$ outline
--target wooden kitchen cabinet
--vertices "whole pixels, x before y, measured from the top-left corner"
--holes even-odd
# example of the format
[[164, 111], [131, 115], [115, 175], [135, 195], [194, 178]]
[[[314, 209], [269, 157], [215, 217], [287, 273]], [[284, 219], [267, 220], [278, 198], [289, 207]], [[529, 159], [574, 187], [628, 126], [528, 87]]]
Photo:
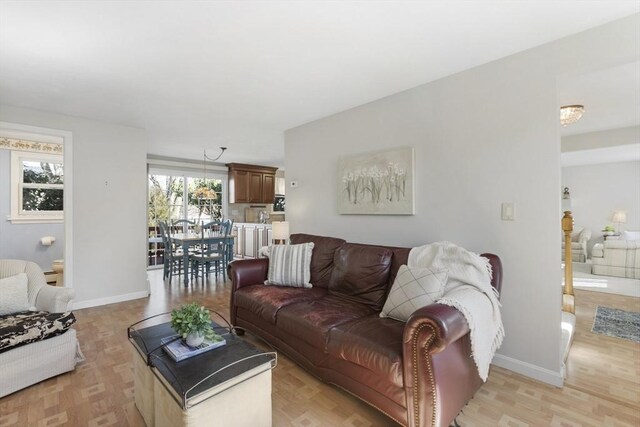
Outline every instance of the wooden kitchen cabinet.
[[263, 174], [263, 183], [262, 196], [265, 204], [266, 203], [272, 204], [274, 200], [275, 196], [275, 174]]
[[250, 181], [250, 176], [248, 171], [237, 170], [233, 172], [229, 171], [229, 184], [230, 200], [232, 200], [232, 194], [234, 194], [233, 200], [231, 203], [250, 203], [249, 185]]
[[249, 177], [249, 203], [265, 203], [263, 196], [263, 174], [258, 172], [250, 172]]
[[226, 165], [229, 169], [229, 203], [265, 203], [270, 204], [274, 202], [275, 188], [275, 173], [277, 168], [262, 166], [230, 163]]

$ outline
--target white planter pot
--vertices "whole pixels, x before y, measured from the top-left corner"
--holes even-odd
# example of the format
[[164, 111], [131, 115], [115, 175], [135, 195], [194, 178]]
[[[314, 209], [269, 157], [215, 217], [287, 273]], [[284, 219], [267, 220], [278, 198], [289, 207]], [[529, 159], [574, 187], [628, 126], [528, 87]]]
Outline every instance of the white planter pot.
[[203, 334], [196, 333], [192, 333], [187, 335], [186, 342], [187, 345], [192, 347], [196, 347], [203, 343], [204, 339], [205, 338]]

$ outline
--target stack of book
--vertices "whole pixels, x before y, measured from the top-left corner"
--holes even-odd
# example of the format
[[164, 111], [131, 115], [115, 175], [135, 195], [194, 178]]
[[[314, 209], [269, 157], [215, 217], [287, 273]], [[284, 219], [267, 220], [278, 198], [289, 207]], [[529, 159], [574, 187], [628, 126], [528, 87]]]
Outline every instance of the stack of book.
[[225, 345], [227, 341], [219, 335], [216, 334], [212, 339], [206, 339], [198, 346], [194, 347], [188, 346], [181, 338], [171, 337], [163, 338], [161, 341], [164, 350], [174, 361], [178, 362], [189, 358]]

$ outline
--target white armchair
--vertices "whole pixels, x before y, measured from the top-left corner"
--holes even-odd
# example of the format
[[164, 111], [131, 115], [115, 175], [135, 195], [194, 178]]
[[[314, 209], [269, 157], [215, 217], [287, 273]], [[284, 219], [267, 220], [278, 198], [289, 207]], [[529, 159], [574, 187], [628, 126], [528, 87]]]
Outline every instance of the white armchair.
[[[0, 398], [28, 386], [49, 378], [74, 369], [77, 362], [83, 360], [78, 344], [75, 330], [71, 328], [60, 335], [7, 350], [0, 354]], [[16, 275], [20, 273], [26, 273], [28, 280], [28, 299], [31, 306], [40, 311], [47, 311], [53, 313], [59, 313], [67, 311], [74, 295], [74, 290], [67, 288], [47, 286], [44, 274], [38, 265], [32, 262], [17, 260], [0, 260], [0, 279]]]
[[[587, 256], [587, 245], [588, 241], [591, 237], [591, 230], [586, 228], [581, 228], [573, 231], [571, 235], [571, 246], [572, 262], [586, 262]], [[562, 244], [562, 259], [564, 260], [565, 243], [563, 239]]]

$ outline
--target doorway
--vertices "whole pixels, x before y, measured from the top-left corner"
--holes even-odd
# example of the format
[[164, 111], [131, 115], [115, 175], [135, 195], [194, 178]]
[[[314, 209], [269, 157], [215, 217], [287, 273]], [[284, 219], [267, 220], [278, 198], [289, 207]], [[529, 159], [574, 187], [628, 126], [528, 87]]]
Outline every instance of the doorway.
[[0, 233], [3, 237], [4, 245], [0, 245], [0, 258], [14, 258], [32, 261], [39, 265], [44, 272], [51, 272], [63, 268], [63, 273], [51, 281], [56, 284], [72, 288], [73, 269], [72, 246], [72, 132], [5, 122], [0, 122], [0, 170], [2, 174], [2, 199], [0, 203], [0, 214], [9, 220], [0, 222]]

